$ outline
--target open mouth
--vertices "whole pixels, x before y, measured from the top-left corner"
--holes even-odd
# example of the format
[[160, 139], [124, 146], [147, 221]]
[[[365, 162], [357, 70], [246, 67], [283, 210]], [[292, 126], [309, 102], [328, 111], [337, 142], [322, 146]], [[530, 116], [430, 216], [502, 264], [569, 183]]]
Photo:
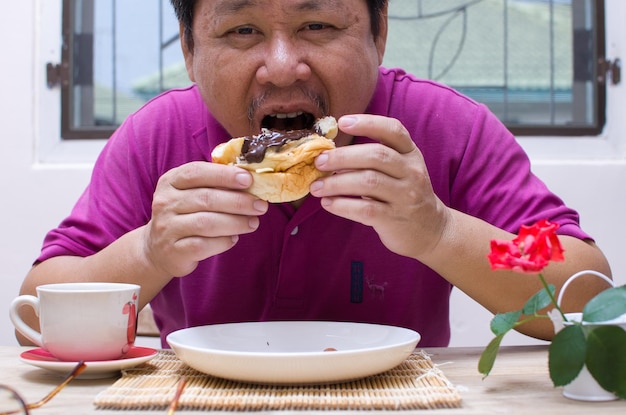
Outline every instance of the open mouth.
[[262, 128], [264, 128], [281, 131], [285, 131], [305, 129], [310, 129], [314, 126], [315, 118], [311, 113], [297, 112], [286, 114], [282, 113], [265, 116], [262, 121]]

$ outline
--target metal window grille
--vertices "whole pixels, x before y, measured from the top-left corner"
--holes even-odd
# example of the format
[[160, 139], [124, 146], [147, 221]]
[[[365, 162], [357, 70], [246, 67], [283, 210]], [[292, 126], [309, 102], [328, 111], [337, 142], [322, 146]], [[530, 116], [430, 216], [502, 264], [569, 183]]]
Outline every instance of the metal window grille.
[[[389, 4], [390, 27], [384, 65], [402, 67], [419, 76], [447, 84], [485, 104], [517, 135], [598, 135], [605, 124], [605, 95], [607, 82], [619, 83], [619, 61], [608, 62], [604, 54], [604, 0], [392, 0]], [[127, 115], [164, 90], [189, 84], [178, 40], [178, 25], [168, 0], [135, 0], [131, 2], [111, 0], [63, 0], [63, 23], [61, 64], [48, 64], [48, 86], [61, 88], [62, 134], [63, 139], [108, 138]]]

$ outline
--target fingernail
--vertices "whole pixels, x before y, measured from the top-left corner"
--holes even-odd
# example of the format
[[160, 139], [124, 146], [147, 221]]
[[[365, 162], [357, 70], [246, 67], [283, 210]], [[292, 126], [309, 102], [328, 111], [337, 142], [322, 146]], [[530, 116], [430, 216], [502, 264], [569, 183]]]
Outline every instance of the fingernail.
[[258, 217], [251, 217], [249, 220], [249, 227], [254, 230], [255, 229], [257, 229], [260, 223], [260, 221]]
[[322, 153], [316, 158], [315, 162], [316, 166], [321, 167], [328, 161], [328, 156], [326, 153]]
[[314, 181], [310, 186], [310, 190], [311, 192], [315, 192], [319, 190], [323, 187], [323, 183], [320, 181]]
[[252, 183], [252, 179], [250, 174], [245, 172], [241, 172], [236, 174], [235, 178], [238, 184], [242, 186], [249, 187]]
[[266, 212], [268, 208], [268, 204], [266, 201], [260, 200], [256, 200], [255, 202], [254, 200], [253, 207], [254, 209], [259, 212], [264, 213]]
[[351, 127], [352, 126], [357, 123], [357, 118], [353, 116], [345, 116], [340, 118], [339, 123], [339, 128]]

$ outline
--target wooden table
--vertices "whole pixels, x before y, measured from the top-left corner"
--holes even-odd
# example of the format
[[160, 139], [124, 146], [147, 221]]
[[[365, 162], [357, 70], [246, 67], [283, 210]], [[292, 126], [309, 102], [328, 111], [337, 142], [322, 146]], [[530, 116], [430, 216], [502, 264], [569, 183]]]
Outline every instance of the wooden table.
[[[552, 415], [565, 414], [569, 415], [597, 413], [602, 414], [626, 414], [626, 400], [592, 403], [575, 401], [562, 397], [562, 389], [552, 387], [547, 370], [547, 348], [543, 346], [502, 347], [491, 376], [483, 380], [476, 368], [481, 348], [432, 348], [426, 349], [435, 364], [439, 365], [449, 380], [460, 389], [464, 405], [459, 409], [426, 410], [420, 412], [433, 415], [448, 414], [462, 415], [471, 414], [513, 414]], [[21, 362], [18, 357], [25, 347], [0, 347], [0, 382], [12, 386], [29, 402], [37, 401], [51, 390], [60, 380], [59, 375]], [[121, 411], [96, 410], [93, 405], [94, 397], [113, 383], [115, 378], [98, 380], [75, 380], [57, 396], [43, 407], [32, 411], [33, 415], [60, 414], [67, 415], [80, 414], [120, 415]], [[165, 413], [165, 411], [130, 411], [123, 414], [142, 414]], [[200, 413], [188, 411], [176, 411], [182, 414]]]

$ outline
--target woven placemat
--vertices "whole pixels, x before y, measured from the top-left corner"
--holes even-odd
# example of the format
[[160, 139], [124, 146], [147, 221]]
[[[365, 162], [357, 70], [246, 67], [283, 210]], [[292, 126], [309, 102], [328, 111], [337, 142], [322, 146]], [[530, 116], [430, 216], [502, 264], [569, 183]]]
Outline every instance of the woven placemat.
[[226, 380], [201, 373], [191, 368], [178, 359], [170, 350], [162, 351], [151, 361], [135, 368], [123, 371], [120, 379], [96, 397], [95, 406], [100, 409], [112, 409], [129, 410], [140, 409], [163, 410], [167, 408], [175, 393], [179, 379], [184, 376], [187, 380], [185, 388], [180, 398], [179, 409], [239, 411], [290, 410], [396, 410], [454, 408], [460, 407], [461, 399], [459, 392], [448, 380], [440, 369], [433, 364], [429, 356], [424, 351], [417, 351], [395, 368], [380, 374], [358, 380], [337, 384], [284, 386], [280, 385], [262, 385]]

